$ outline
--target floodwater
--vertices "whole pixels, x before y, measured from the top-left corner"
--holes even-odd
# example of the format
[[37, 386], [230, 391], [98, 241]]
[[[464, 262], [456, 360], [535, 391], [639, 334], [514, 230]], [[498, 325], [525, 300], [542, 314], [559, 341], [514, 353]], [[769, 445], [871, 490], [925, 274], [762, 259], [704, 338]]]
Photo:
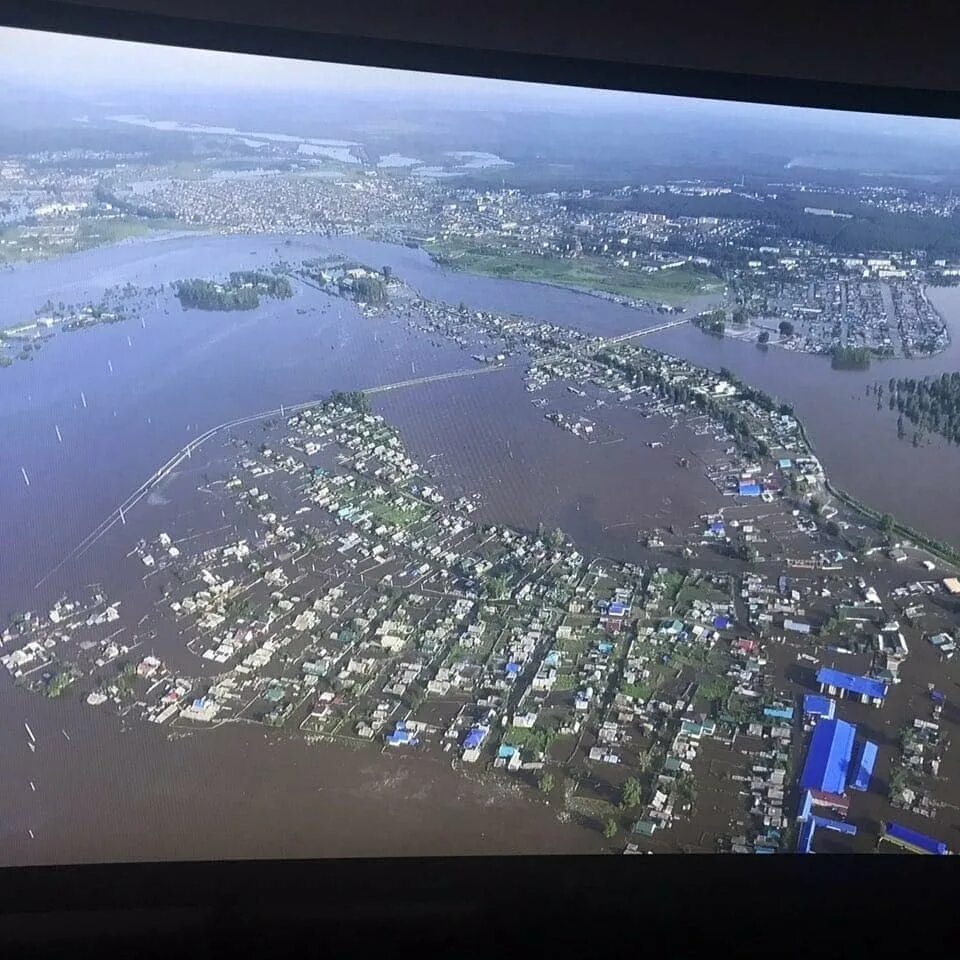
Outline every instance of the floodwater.
[[[1, 678], [0, 864], [101, 859], [597, 851], [606, 847], [596, 830], [560, 822], [539, 798], [506, 792], [498, 781], [473, 782], [436, 760], [312, 746], [239, 724], [168, 742], [165, 730], [129, 725], [69, 697], [47, 702]], [[184, 312], [172, 297], [160, 298], [138, 319], [53, 337], [33, 359], [0, 371], [0, 618], [28, 608], [43, 609], [64, 592], [82, 596], [89, 582], [124, 583], [122, 539], [154, 534], [171, 505], [145, 500], [85, 563], [68, 564], [39, 591], [33, 585], [164, 461], [193, 437], [222, 422], [330, 394], [473, 366], [469, 353], [385, 319], [366, 320], [349, 305], [297, 284], [294, 298], [245, 313]], [[447, 493], [481, 492], [483, 519], [525, 527], [561, 525], [587, 551], [637, 559], [636, 530], [716, 508], [718, 496], [705, 479], [674, 464], [677, 451], [696, 453], [704, 441], [683, 428], [660, 450], [645, 446], [668, 429], [661, 417], [644, 420], [626, 405], [604, 412], [612, 434], [591, 445], [544, 422], [515, 370], [381, 394], [375, 406], [398, 425], [413, 452], [439, 474]], [[105, 288], [128, 282], [143, 286], [333, 252], [387, 266], [427, 297], [530, 316], [607, 336], [656, 325], [663, 317], [559, 288], [458, 274], [440, 269], [420, 250], [349, 239], [193, 236], [96, 249], [54, 262], [26, 266], [0, 275], [0, 328], [28, 320], [47, 298], [73, 303], [99, 299]], [[896, 439], [895, 418], [862, 395], [871, 380], [956, 369], [960, 330], [949, 352], [931, 360], [882, 364], [865, 374], [832, 372], [827, 361], [705, 336], [690, 326], [652, 337], [649, 344], [716, 368], [723, 365], [795, 405], [828, 471], [842, 486], [923, 529], [960, 542], [956, 450], [935, 442], [916, 450]], [[960, 314], [960, 290], [933, 292], [952, 325]], [[562, 408], [566, 398], [548, 387], [549, 408]], [[24, 720], [37, 735], [37, 752], [28, 750]]]

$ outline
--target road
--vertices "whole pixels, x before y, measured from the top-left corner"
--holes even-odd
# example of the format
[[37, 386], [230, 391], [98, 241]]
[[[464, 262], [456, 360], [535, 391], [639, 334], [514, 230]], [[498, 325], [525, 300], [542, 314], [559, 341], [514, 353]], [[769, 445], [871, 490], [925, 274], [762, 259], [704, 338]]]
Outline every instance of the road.
[[[125, 523], [126, 514], [144, 499], [159, 484], [204, 444], [218, 434], [226, 430], [291, 414], [317, 405], [320, 401], [312, 399], [238, 418], [213, 426], [188, 442], [141, 484], [93, 530], [35, 584], [35, 589], [40, 587], [66, 564], [81, 557], [118, 522]], [[500, 364], [476, 368], [465, 368], [445, 373], [424, 376], [366, 388], [360, 392], [370, 396], [435, 382], [486, 375], [523, 366], [521, 362], [510, 364]], [[654, 327], [643, 328], [613, 337], [591, 340], [588, 345], [591, 351], [662, 331], [689, 322], [686, 318], [670, 320]], [[538, 360], [554, 361], [570, 355], [572, 350], [568, 349]]]

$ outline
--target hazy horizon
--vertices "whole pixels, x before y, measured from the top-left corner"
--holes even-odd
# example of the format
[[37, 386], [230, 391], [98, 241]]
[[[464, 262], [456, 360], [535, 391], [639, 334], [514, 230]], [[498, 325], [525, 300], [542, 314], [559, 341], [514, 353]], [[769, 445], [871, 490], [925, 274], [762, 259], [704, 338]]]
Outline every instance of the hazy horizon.
[[454, 75], [294, 59], [39, 32], [15, 28], [0, 28], [0, 67], [6, 83], [14, 82], [63, 93], [65, 83], [71, 94], [100, 95], [145, 91], [214, 93], [219, 92], [293, 93], [321, 90], [335, 94], [446, 101], [467, 109], [476, 107], [485, 99], [503, 111], [546, 110], [627, 113], [687, 112], [766, 122], [772, 119], [847, 129], [856, 126], [878, 135], [901, 135], [908, 132], [960, 140], [960, 121], [719, 100]]

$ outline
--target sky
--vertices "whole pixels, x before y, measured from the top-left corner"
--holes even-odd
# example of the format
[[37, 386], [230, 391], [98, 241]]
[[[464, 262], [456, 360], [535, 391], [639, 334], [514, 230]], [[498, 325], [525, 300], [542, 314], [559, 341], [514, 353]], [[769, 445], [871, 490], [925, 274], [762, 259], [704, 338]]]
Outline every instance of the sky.
[[16, 82], [79, 93], [145, 89], [212, 91], [216, 90], [273, 92], [354, 93], [409, 99], [420, 97], [466, 106], [495, 105], [497, 109], [518, 111], [534, 109], [575, 113], [648, 113], [668, 111], [671, 115], [723, 119], [740, 118], [762, 123], [777, 121], [901, 137], [908, 136], [960, 142], [960, 121], [896, 117], [681, 98], [433, 74], [161, 46], [0, 27], [0, 83]]
[[480, 78], [452, 77], [433, 74], [172, 47], [6, 28], [0, 28], [0, 78], [55, 88], [68, 80], [71, 88], [79, 86], [92, 90], [109, 90], [118, 86], [162, 86], [168, 89], [229, 88], [234, 90], [283, 91], [297, 89], [406, 94], [443, 92], [449, 98], [471, 97], [514, 99], [520, 87], [526, 100], [559, 105], [588, 100], [595, 108], [633, 103], [637, 95], [614, 92], [579, 91], [542, 84], [530, 84]]

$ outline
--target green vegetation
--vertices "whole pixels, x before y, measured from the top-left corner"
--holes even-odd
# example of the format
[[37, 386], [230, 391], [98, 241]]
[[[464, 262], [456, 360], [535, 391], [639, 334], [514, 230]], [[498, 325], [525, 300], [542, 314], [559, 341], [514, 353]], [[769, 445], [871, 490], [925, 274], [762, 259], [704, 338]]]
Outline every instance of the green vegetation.
[[501, 574], [491, 576], [486, 580], [484, 585], [486, 595], [495, 600], [503, 599], [508, 596], [510, 591], [509, 580], [506, 576]]
[[60, 696], [70, 688], [82, 674], [77, 665], [72, 663], [63, 663], [45, 684], [43, 692], [49, 698], [55, 698]]
[[228, 282], [222, 283], [201, 279], [182, 280], [174, 284], [175, 292], [184, 309], [194, 308], [213, 311], [252, 310], [260, 305], [261, 297], [284, 299], [292, 296], [292, 288], [287, 277], [259, 271], [237, 271], [230, 273]]
[[[732, 404], [723, 398], [707, 396], [693, 389], [691, 385], [674, 383], [657, 365], [657, 354], [644, 350], [630, 359], [608, 349], [595, 354], [595, 359], [628, 375], [635, 386], [652, 386], [659, 396], [676, 405], [691, 405], [721, 422], [747, 457], [757, 457], [767, 454], [766, 445], [755, 437], [750, 419], [741, 412], [742, 403]], [[728, 369], [721, 367], [720, 376], [734, 386], [738, 400], [751, 402], [766, 412], [791, 413], [790, 407], [780, 403], [768, 394], [746, 384]]]
[[787, 320], [781, 320], [778, 326], [778, 329], [781, 336], [786, 337], [792, 337], [795, 331], [793, 323]]
[[901, 414], [898, 430], [899, 436], [904, 437], [903, 422], [904, 417], [922, 433], [927, 432], [936, 433], [954, 443], [960, 444], [960, 373], [954, 372], [935, 377], [891, 379], [890, 402]]
[[701, 682], [698, 689], [698, 695], [708, 702], [725, 701], [731, 694], [735, 686], [734, 681], [729, 678], [722, 676], [713, 676], [707, 678]]
[[549, 794], [554, 790], [555, 784], [555, 779], [552, 773], [548, 772], [544, 772], [538, 780], [538, 786], [541, 792], [545, 794]]
[[465, 239], [453, 239], [429, 243], [424, 247], [439, 263], [462, 271], [490, 276], [554, 284], [610, 294], [627, 298], [673, 304], [682, 302], [697, 294], [712, 292], [719, 288], [720, 280], [716, 275], [697, 265], [691, 264], [651, 273], [642, 272], [636, 268], [625, 268], [606, 258], [587, 256], [569, 259], [526, 252], [505, 244], [498, 246]]
[[831, 355], [831, 365], [834, 369], [863, 370], [869, 368], [873, 353], [870, 349], [863, 347], [835, 346]]
[[757, 342], [762, 345], [768, 344], [770, 340], [770, 332], [766, 330], [762, 330], [758, 335]]
[[0, 263], [32, 262], [54, 258], [129, 239], [147, 235], [152, 229], [181, 228], [179, 224], [163, 221], [146, 220], [133, 217], [119, 217], [101, 218], [85, 217], [78, 219], [50, 219], [34, 225], [18, 225], [0, 229]]
[[[931, 214], [897, 213], [834, 193], [818, 194], [808, 191], [783, 190], [776, 198], [767, 198], [759, 205], [756, 200], [735, 193], [713, 196], [689, 196], [678, 194], [637, 193], [629, 196], [595, 196], [568, 203], [572, 212], [618, 211], [629, 210], [663, 214], [669, 217], [718, 217], [762, 221], [744, 240], [755, 247], [786, 235], [798, 241], [822, 244], [833, 252], [857, 254], [865, 250], [924, 250], [932, 256], [951, 257], [960, 254], [960, 221]], [[712, 246], [701, 244], [696, 249], [697, 254], [729, 262], [736, 251], [719, 242]], [[850, 218], [818, 216], [804, 213], [808, 206], [824, 206], [848, 214]]]
[[137, 679], [136, 666], [131, 663], [127, 662], [121, 665], [118, 675], [113, 683], [117, 690], [118, 695], [121, 697], [129, 696], [132, 692]]
[[723, 336], [725, 331], [726, 314], [724, 310], [720, 309], [714, 311], [702, 314], [693, 319], [695, 325], [705, 332], [718, 336]]
[[621, 806], [624, 810], [639, 806], [643, 801], [643, 790], [641, 782], [635, 777], [630, 777], [623, 783], [622, 793]]
[[605, 839], [612, 839], [617, 833], [619, 829], [616, 821], [612, 818], [608, 818], [604, 823], [603, 832]]
[[621, 688], [623, 693], [628, 696], [633, 697], [636, 701], [645, 700], [650, 696], [654, 689], [652, 684], [627, 683]]
[[368, 397], [363, 391], [334, 391], [327, 402], [334, 405], [340, 405], [349, 407], [360, 413], [366, 414], [370, 412], [372, 408]]
[[528, 728], [512, 727], [505, 732], [502, 742], [521, 750], [525, 749], [535, 753], [547, 753], [557, 736], [555, 732], [541, 728]]
[[421, 520], [428, 513], [428, 508], [423, 504], [411, 498], [404, 498], [406, 504], [412, 504], [414, 509], [405, 510], [401, 509], [390, 502], [370, 498], [365, 501], [365, 508], [375, 520], [400, 527], [405, 527]]
[[387, 298], [386, 286], [382, 278], [371, 276], [357, 277], [353, 282], [352, 289], [355, 299], [361, 302], [375, 304], [382, 304]]

